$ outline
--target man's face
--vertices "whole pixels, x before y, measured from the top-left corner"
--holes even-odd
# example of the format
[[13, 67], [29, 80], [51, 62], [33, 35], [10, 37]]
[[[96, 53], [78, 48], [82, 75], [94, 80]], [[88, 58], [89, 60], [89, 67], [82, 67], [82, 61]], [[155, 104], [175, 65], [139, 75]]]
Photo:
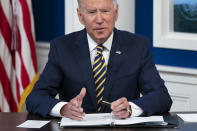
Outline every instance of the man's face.
[[108, 38], [111, 34], [115, 25], [115, 23], [118, 17], [118, 7], [119, 6], [115, 7], [114, 6], [113, 0], [81, 0], [81, 8], [77, 10], [78, 12], [78, 16], [80, 21], [85, 27], [89, 35], [99, 44], [103, 44]]

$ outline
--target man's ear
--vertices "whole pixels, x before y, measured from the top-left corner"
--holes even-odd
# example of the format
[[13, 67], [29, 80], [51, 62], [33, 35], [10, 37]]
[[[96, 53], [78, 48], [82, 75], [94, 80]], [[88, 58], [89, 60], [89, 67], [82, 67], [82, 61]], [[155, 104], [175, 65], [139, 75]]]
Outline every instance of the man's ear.
[[83, 17], [80, 9], [78, 7], [77, 10], [78, 18], [81, 24], [84, 25]]

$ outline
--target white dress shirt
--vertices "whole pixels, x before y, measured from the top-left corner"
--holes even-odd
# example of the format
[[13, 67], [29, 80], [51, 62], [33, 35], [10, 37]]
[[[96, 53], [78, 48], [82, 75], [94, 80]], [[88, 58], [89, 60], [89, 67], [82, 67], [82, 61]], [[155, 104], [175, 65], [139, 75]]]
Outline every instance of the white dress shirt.
[[[104, 57], [106, 65], [108, 64], [109, 57], [112, 44], [113, 36], [113, 31], [112, 33], [108, 39], [105, 43], [101, 43], [99, 44], [103, 44], [104, 48], [103, 53], [102, 53]], [[88, 35], [90, 34], [87, 34], [88, 44], [89, 46], [90, 56], [92, 67], [93, 65], [95, 56], [97, 53], [96, 45], [97, 46], [98, 44]], [[60, 102], [58, 103], [54, 106], [50, 112], [50, 115], [53, 116], [58, 117], [62, 117], [60, 113], [60, 109], [66, 104], [68, 103], [66, 102]], [[138, 116], [142, 114], [143, 112], [143, 111], [140, 107], [135, 104], [131, 102], [128, 103], [130, 104], [132, 109], [132, 113], [131, 117]]]

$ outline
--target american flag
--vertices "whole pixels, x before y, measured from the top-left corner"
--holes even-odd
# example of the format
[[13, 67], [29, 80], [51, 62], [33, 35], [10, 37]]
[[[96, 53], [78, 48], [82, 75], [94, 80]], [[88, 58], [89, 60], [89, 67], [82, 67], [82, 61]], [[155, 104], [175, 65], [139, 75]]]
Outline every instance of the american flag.
[[34, 27], [32, 11], [32, 5], [31, 0], [0, 0], [0, 112], [14, 112], [21, 111], [23, 105], [25, 101], [26, 97], [31, 91], [35, 82], [37, 81], [38, 77], [37, 71], [38, 73], [37, 65], [35, 48], [34, 33]]

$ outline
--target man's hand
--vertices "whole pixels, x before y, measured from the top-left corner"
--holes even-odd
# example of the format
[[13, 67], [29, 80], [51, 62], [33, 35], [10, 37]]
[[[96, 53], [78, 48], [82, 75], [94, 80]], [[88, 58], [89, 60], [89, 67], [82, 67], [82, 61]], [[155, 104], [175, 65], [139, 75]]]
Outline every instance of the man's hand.
[[125, 97], [124, 97], [122, 98], [121, 98], [111, 103], [111, 105], [112, 113], [119, 118], [123, 118], [121, 119], [127, 118], [131, 116], [131, 112], [130, 105]]
[[84, 88], [82, 88], [81, 92], [67, 104], [62, 107], [60, 111], [60, 113], [61, 115], [66, 117], [69, 118], [76, 120], [83, 120], [83, 118], [81, 117], [85, 116], [85, 114], [82, 107], [81, 107], [83, 99], [86, 93], [86, 89]]

